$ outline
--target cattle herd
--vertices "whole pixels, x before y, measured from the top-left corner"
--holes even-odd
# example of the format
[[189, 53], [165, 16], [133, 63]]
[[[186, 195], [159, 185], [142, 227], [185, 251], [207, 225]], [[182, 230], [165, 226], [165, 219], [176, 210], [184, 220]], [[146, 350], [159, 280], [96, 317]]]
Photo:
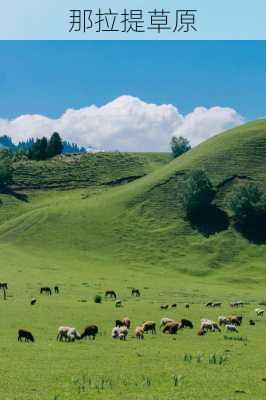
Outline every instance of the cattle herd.
[[[223, 326], [229, 332], [237, 332], [243, 321], [243, 316], [233, 314], [225, 316], [219, 316], [217, 321], [205, 318], [200, 319], [199, 328], [197, 332], [197, 336], [202, 336], [210, 332], [221, 332]], [[75, 327], [63, 326], [58, 328], [56, 340], [60, 341], [71, 342], [88, 338], [94, 340], [99, 332], [98, 326], [94, 325], [89, 325], [84, 328], [81, 335]], [[187, 319], [182, 319], [179, 321], [171, 318], [165, 317], [160, 320], [159, 330], [164, 334], [175, 335], [179, 331], [187, 328], [191, 329], [195, 328], [193, 322]], [[131, 320], [127, 317], [120, 320], [116, 320], [110, 336], [114, 339], [126, 340], [128, 336], [131, 326]], [[146, 333], [156, 334], [156, 322], [148, 319], [134, 329], [134, 337], [139, 340], [143, 340]], [[35, 341], [33, 334], [25, 329], [18, 329], [18, 341], [33, 342]], [[106, 290], [105, 294], [105, 298], [109, 297], [116, 300], [116, 306], [122, 306], [121, 300], [117, 300], [117, 293], [113, 290]], [[50, 287], [40, 287], [40, 294], [52, 295], [53, 291]], [[209, 302], [204, 306], [216, 308], [222, 306], [222, 302]], [[230, 307], [243, 307], [245, 303], [241, 301], [230, 303]], [[264, 313], [264, 309], [260, 308], [254, 310], [257, 317], [263, 317]], [[160, 306], [161, 311], [170, 308], [176, 308], [177, 304], [170, 305], [166, 304]], [[140, 290], [134, 288], [131, 292], [132, 296], [140, 297]], [[8, 287], [7, 283], [0, 283], [0, 289], [6, 291]], [[54, 294], [59, 294], [59, 286], [54, 286]], [[37, 301], [34, 297], [29, 304], [35, 305]], [[249, 320], [249, 325], [256, 325], [255, 320]], [[185, 304], [185, 308], [189, 308], [190, 304]]]

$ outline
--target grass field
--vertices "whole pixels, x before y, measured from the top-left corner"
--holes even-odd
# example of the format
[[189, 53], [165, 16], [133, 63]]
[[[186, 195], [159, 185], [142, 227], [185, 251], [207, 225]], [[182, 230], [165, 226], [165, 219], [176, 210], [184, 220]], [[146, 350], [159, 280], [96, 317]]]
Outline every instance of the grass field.
[[[265, 283], [266, 245], [248, 241], [230, 223], [227, 229], [207, 235], [191, 227], [184, 217], [178, 198], [185, 174], [192, 168], [204, 167], [217, 189], [216, 203], [226, 211], [226, 196], [234, 185], [253, 180], [264, 190], [266, 186], [266, 121], [258, 121], [219, 135], [171, 163], [168, 155], [100, 155], [93, 167], [86, 169], [80, 160], [71, 160], [71, 175], [64, 160], [16, 165], [14, 189], [19, 192], [1, 194], [0, 227], [1, 281], [9, 282], [8, 300], [0, 300], [0, 319], [1, 373], [0, 397], [7, 400], [112, 399], [121, 396], [126, 399], [210, 399], [227, 400], [243, 398], [261, 400], [266, 397], [265, 348], [266, 326], [265, 315], [254, 327], [247, 324], [250, 318], [256, 319], [253, 309], [266, 302]], [[160, 333], [149, 335], [140, 343], [130, 335], [125, 343], [111, 339], [111, 330], [115, 320], [126, 316], [130, 318], [134, 327], [143, 321], [153, 319], [158, 323], [165, 316], [191, 319], [196, 326], [193, 330], [184, 330], [174, 337]], [[214, 333], [199, 338], [196, 334], [201, 317], [213, 318], [230, 313], [229, 301], [242, 300], [249, 303], [243, 309], [244, 322], [238, 334]], [[59, 325], [72, 325], [80, 330], [90, 323], [98, 324], [101, 333], [94, 342], [57, 343], [55, 339]], [[92, 298], [110, 288], [116, 290], [125, 306], [118, 310], [111, 300], [96, 305]], [[36, 344], [17, 344], [16, 336], [18, 328], [30, 329], [36, 337]], [[39, 287], [56, 285], [61, 287], [61, 295], [49, 297], [39, 295]], [[223, 301], [221, 310], [207, 310], [203, 304], [210, 300]], [[179, 303], [175, 311], [160, 311], [160, 304]], [[139, 299], [131, 298], [130, 287], [138, 287], [143, 295]], [[147, 175], [123, 186], [129, 177], [137, 177]], [[39, 300], [33, 308], [29, 303], [33, 296]], [[225, 335], [235, 337], [240, 340], [225, 339]], [[191, 306], [188, 310], [183, 306], [187, 301]]]

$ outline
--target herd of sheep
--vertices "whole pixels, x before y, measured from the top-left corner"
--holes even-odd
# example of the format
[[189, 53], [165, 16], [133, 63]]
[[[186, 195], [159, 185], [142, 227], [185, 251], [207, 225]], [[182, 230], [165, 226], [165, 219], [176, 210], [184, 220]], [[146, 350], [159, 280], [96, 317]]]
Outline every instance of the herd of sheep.
[[[227, 331], [238, 333], [238, 329], [242, 323], [243, 317], [238, 315], [229, 315], [227, 316], [219, 316], [217, 322], [206, 318], [200, 320], [200, 327], [197, 333], [198, 336], [202, 336], [209, 332], [221, 332], [221, 327], [224, 326]], [[81, 335], [75, 327], [63, 326], [59, 327], [57, 334], [57, 340], [60, 341], [72, 342], [86, 338], [91, 338], [94, 340], [99, 332], [99, 328], [95, 325], [87, 325], [84, 329]], [[179, 321], [167, 317], [161, 319], [159, 328], [163, 333], [172, 335], [185, 328], [193, 328], [193, 322], [187, 319], [182, 319]], [[111, 337], [114, 339], [126, 340], [131, 326], [131, 322], [129, 318], [125, 318], [121, 320], [116, 320], [113, 328], [111, 332]], [[149, 332], [155, 335], [156, 331], [156, 322], [152, 321], [146, 321], [135, 328], [134, 336], [139, 340], [144, 340], [144, 334]], [[33, 334], [27, 330], [19, 329], [18, 334], [18, 341], [33, 342], [35, 341]], [[42, 287], [40, 290], [40, 294], [52, 295], [52, 289], [48, 287]], [[107, 290], [105, 293], [105, 297], [117, 298], [116, 293], [112, 290]], [[205, 307], [221, 307], [222, 303], [220, 302], [208, 302]], [[254, 311], [258, 317], [263, 317], [265, 309], [260, 308], [256, 308]], [[230, 303], [230, 307], [240, 307], [244, 306], [244, 302], [240, 301]], [[140, 297], [140, 291], [137, 289], [132, 289], [132, 296]], [[8, 290], [8, 285], [5, 283], [0, 283], [0, 289]], [[161, 305], [159, 309], [164, 310], [169, 309], [169, 305]], [[55, 285], [54, 290], [54, 294], [59, 294], [59, 287]], [[37, 301], [35, 298], [31, 300], [31, 305], [35, 305]], [[255, 325], [255, 320], [249, 320], [249, 325]], [[170, 308], [175, 308], [177, 304], [172, 304]], [[186, 304], [185, 307], [189, 308], [190, 304]], [[121, 302], [119, 299], [119, 306], [121, 306]]]
[[[202, 336], [209, 332], [221, 332], [221, 328], [224, 326], [227, 331], [238, 333], [238, 329], [242, 323], [243, 317], [239, 315], [229, 315], [227, 316], [219, 316], [217, 322], [206, 318], [200, 320], [200, 327], [197, 333], [198, 336]], [[81, 334], [79, 332], [76, 328], [67, 326], [62, 326], [58, 328], [57, 337], [57, 341], [73, 342], [77, 340], [81, 340], [85, 338], [89, 338], [94, 340], [99, 332], [98, 326], [94, 325], [87, 325]], [[161, 319], [159, 328], [163, 333], [172, 335], [183, 329], [188, 328], [192, 329], [194, 327], [193, 322], [187, 319], [182, 319], [179, 321], [167, 317]], [[114, 339], [126, 340], [128, 336], [131, 325], [131, 320], [127, 317], [121, 320], [116, 320], [113, 328], [111, 332], [111, 337]], [[143, 340], [145, 333], [156, 333], [156, 321], [146, 321], [135, 328], [134, 335], [136, 339]], [[34, 342], [34, 337], [32, 333], [26, 330], [20, 329], [18, 332], [18, 341]], [[264, 309], [260, 308], [256, 308], [254, 311], [258, 317], [262, 317], [264, 314]], [[221, 307], [221, 303], [216, 303], [208, 302], [205, 307]], [[229, 304], [233, 307], [243, 306], [244, 302], [237, 302]], [[249, 325], [255, 325], [255, 320], [249, 320]], [[160, 309], [167, 309], [169, 305], [162, 305]], [[32, 301], [37, 299], [32, 299], [31, 304], [36, 304]], [[58, 287], [56, 287], [56, 292], [59, 292]], [[186, 308], [189, 308], [189, 304], [186, 304]]]

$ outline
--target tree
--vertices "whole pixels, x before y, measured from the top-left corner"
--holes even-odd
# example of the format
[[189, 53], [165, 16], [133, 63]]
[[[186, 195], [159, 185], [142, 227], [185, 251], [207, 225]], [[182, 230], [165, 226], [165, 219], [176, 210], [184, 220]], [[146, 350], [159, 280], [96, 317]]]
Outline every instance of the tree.
[[232, 212], [235, 220], [235, 227], [249, 240], [258, 244], [266, 244], [266, 194], [260, 191], [256, 184], [250, 183], [236, 186], [232, 191], [228, 200], [228, 205]]
[[44, 137], [41, 139], [37, 139], [33, 144], [30, 150], [29, 155], [31, 159], [39, 161], [39, 160], [43, 160], [47, 159], [48, 153], [48, 143], [46, 138]]
[[62, 154], [64, 146], [62, 140], [60, 136], [56, 131], [51, 137], [49, 142], [47, 151], [48, 155], [49, 158], [57, 155]]
[[184, 184], [181, 196], [181, 202], [186, 213], [189, 218], [195, 217], [196, 213], [202, 212], [210, 206], [213, 200], [215, 195], [215, 191], [212, 184], [204, 170], [195, 170], [190, 173]]
[[173, 136], [170, 143], [171, 147], [171, 150], [174, 157], [175, 158], [180, 156], [191, 149], [191, 146], [188, 140], [182, 136], [178, 137]]
[[5, 150], [0, 150], [0, 187], [3, 186], [5, 186], [11, 182], [12, 178], [12, 156], [9, 150], [3, 149]]
[[229, 197], [228, 201], [228, 205], [235, 217], [238, 222], [243, 223], [247, 222], [255, 217], [260, 214], [266, 213], [266, 195], [262, 193], [254, 183], [248, 183], [250, 184], [236, 186]]

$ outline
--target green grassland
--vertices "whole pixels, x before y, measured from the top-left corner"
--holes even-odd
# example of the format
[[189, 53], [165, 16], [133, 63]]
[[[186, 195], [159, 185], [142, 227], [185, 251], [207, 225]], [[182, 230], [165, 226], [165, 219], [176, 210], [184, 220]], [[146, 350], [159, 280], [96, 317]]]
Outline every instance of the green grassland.
[[[42, 399], [112, 399], [122, 396], [126, 399], [234, 399], [243, 398], [264, 399], [266, 395], [265, 354], [266, 321], [264, 316], [254, 327], [248, 325], [248, 318], [255, 318], [254, 309], [259, 303], [266, 301], [266, 245], [249, 241], [230, 224], [227, 229], [207, 235], [192, 227], [185, 219], [180, 205], [179, 196], [186, 173], [193, 168], [205, 168], [217, 191], [215, 202], [227, 213], [226, 197], [234, 185], [252, 180], [265, 190], [266, 184], [266, 122], [262, 120], [239, 127], [212, 138], [176, 160], [170, 162], [170, 156], [154, 154], [102, 154], [42, 162], [20, 162], [15, 165], [13, 192], [1, 194], [0, 223], [1, 280], [10, 284], [7, 301], [0, 300], [0, 339], [1, 353], [0, 374], [1, 378], [0, 398], [21, 400]], [[193, 319], [195, 329], [183, 331], [174, 337], [160, 333], [146, 336], [144, 342], [138, 343], [131, 330], [128, 340], [124, 343], [112, 340], [110, 333], [115, 319], [127, 316], [132, 320], [133, 327], [145, 320], [154, 319], [158, 324], [162, 316]], [[229, 301], [242, 300], [250, 303], [240, 311], [244, 316], [244, 322], [237, 336], [245, 340], [226, 340], [222, 332], [200, 337], [196, 335], [200, 317], [214, 318], [230, 312]], [[80, 330], [89, 323], [97, 323], [101, 333], [95, 342], [57, 343], [55, 339], [59, 325], [73, 325]], [[116, 309], [113, 301], [104, 301], [101, 305], [93, 303], [93, 296], [110, 288], [116, 290], [124, 303], [123, 309]], [[17, 328], [30, 329], [36, 337], [36, 343], [27, 345], [16, 343]], [[62, 291], [59, 296], [39, 297], [39, 286], [59, 284]], [[222, 300], [222, 310], [208, 310], [203, 304], [210, 300]], [[166, 303], [179, 303], [175, 311], [161, 312], [159, 305]], [[213, 354], [227, 357], [221, 365], [208, 363]], [[138, 287], [143, 295], [138, 300], [130, 297], [130, 287]], [[34, 308], [28, 304], [33, 295], [39, 300]], [[192, 354], [192, 361], [184, 361], [185, 353]], [[185, 309], [184, 302], [191, 303], [190, 309]]]

